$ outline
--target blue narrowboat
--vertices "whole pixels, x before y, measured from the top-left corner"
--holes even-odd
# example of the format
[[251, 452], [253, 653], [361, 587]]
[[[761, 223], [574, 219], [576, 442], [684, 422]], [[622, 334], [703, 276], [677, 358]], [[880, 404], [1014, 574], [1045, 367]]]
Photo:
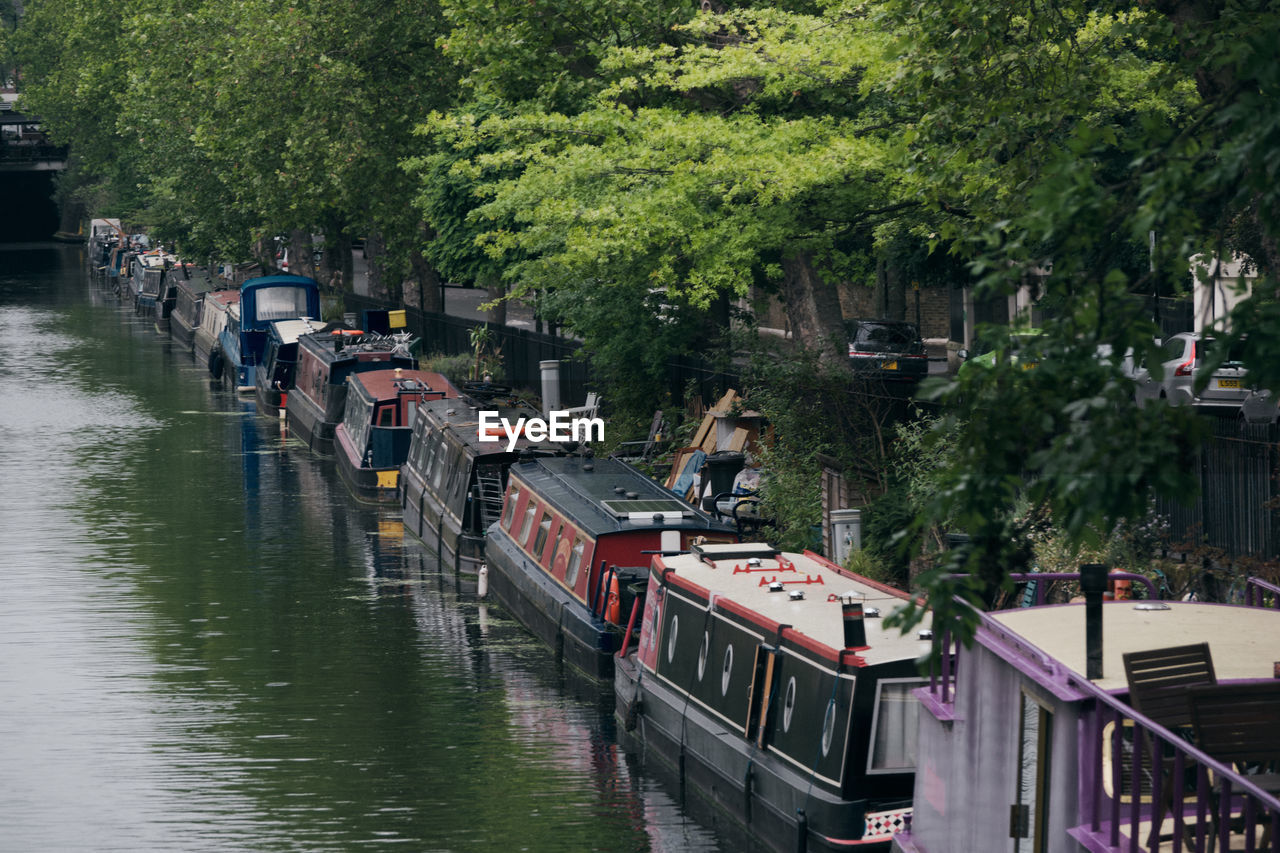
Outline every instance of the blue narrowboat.
[[580, 454], [562, 457], [525, 457], [510, 466], [501, 519], [486, 531], [485, 552], [488, 590], [524, 625], [588, 678], [604, 681], [612, 677], [614, 656], [628, 632], [629, 614], [643, 589], [635, 586], [647, 573], [652, 554], [684, 551], [701, 541], [735, 542], [736, 530], [691, 506], [633, 467], [617, 459], [592, 457], [589, 447]]
[[255, 388], [255, 369], [264, 357], [269, 324], [273, 321], [306, 318], [318, 319], [321, 311], [318, 282], [308, 277], [289, 275], [275, 275], [250, 279], [241, 284], [239, 305], [228, 312], [226, 326], [219, 336], [219, 346], [210, 361], [210, 371], [215, 377], [224, 376], [233, 389], [242, 393], [253, 393]]
[[356, 373], [400, 367], [405, 370], [417, 370], [418, 362], [412, 351], [415, 341], [407, 333], [388, 336], [340, 329], [303, 335], [298, 340], [294, 387], [286, 401], [286, 420], [291, 434], [301, 439], [314, 453], [324, 456], [332, 455], [335, 430], [345, 413], [349, 376]]

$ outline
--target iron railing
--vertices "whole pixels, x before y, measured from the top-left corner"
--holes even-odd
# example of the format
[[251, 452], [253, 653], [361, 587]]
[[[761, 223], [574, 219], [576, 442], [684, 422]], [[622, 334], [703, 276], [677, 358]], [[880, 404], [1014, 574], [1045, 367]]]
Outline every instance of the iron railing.
[[1256, 577], [1250, 577], [1246, 579], [1244, 593], [1244, 602], [1246, 606], [1264, 608], [1280, 609], [1280, 586]]

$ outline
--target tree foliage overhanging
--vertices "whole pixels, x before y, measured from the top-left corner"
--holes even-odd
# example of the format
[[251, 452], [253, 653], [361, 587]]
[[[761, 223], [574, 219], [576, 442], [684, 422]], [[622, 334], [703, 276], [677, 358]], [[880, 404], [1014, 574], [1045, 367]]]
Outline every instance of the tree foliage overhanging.
[[843, 365], [836, 284], [870, 282], [877, 265], [948, 258], [987, 296], [1013, 293], [1033, 270], [1048, 270], [1041, 299], [1056, 310], [1039, 341], [1041, 368], [1021, 371], [1010, 362], [932, 386], [929, 393], [946, 403], [950, 465], [925, 515], [902, 534], [907, 548], [941, 518], [973, 535], [943, 569], [971, 572], [973, 598], [1025, 561], [1030, 520], [1047, 515], [1078, 540], [1145, 512], [1150, 492], [1187, 489], [1181, 458], [1192, 422], [1128, 406], [1115, 353], [1149, 353], [1156, 326], [1135, 307], [1134, 293], [1166, 293], [1187, 280], [1189, 259], [1243, 255], [1259, 274], [1253, 297], [1237, 308], [1228, 337], [1243, 338], [1251, 381], [1280, 390], [1280, 302], [1273, 297], [1280, 254], [1280, 63], [1280, 10], [1267, 0], [1052, 0], [828, 0], [738, 4], [573, 0], [312, 3], [30, 0], [12, 41], [27, 103], [73, 151], [81, 193], [104, 212], [132, 216], [198, 252], [244, 253], [257, 237], [299, 229], [378, 232], [401, 273], [427, 268], [456, 281], [502, 280], [513, 294], [538, 294], [545, 313], [582, 338], [608, 374], [641, 390], [669, 354], [698, 346], [710, 308], [762, 285], [782, 297], [794, 335], [828, 367]]

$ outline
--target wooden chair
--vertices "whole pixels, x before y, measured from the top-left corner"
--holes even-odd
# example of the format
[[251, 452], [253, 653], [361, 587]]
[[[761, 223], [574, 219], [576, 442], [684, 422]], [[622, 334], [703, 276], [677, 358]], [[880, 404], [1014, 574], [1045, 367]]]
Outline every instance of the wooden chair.
[[[1192, 687], [1216, 685], [1217, 681], [1208, 643], [1193, 644], [1127, 653], [1122, 656], [1129, 689], [1129, 704], [1138, 712], [1171, 731], [1186, 737], [1192, 737], [1192, 722], [1189, 692]], [[1173, 762], [1171, 756], [1165, 755], [1159, 741], [1148, 735], [1143, 746], [1150, 759], [1153, 775], [1159, 772], [1161, 784], [1160, 803], [1153, 808], [1151, 836], [1148, 843], [1154, 848], [1165, 815], [1172, 811], [1174, 785], [1185, 785], [1186, 779], [1173, 779]]]
[[1122, 656], [1129, 689], [1129, 704], [1137, 711], [1173, 731], [1190, 727], [1191, 721], [1188, 687], [1213, 684], [1217, 682], [1208, 643], [1194, 644], [1128, 653]]
[[[1280, 681], [1194, 687], [1189, 690], [1189, 707], [1198, 748], [1224, 763], [1231, 764], [1254, 785], [1273, 795], [1280, 795]], [[1272, 822], [1261, 814], [1256, 818], [1265, 824], [1259, 849], [1268, 849]], [[1220, 809], [1215, 807], [1213, 811], [1215, 822]], [[1228, 803], [1223, 812], [1230, 812]], [[1245, 827], [1245, 831], [1252, 832], [1252, 827]]]

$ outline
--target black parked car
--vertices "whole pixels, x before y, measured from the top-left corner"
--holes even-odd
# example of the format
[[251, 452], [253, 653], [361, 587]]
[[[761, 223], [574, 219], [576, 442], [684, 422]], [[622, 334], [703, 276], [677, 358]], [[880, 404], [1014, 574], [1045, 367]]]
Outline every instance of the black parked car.
[[861, 378], [906, 382], [917, 382], [928, 374], [928, 360], [924, 343], [915, 325], [906, 321], [856, 319], [845, 321], [849, 342], [848, 354], [855, 374]]

